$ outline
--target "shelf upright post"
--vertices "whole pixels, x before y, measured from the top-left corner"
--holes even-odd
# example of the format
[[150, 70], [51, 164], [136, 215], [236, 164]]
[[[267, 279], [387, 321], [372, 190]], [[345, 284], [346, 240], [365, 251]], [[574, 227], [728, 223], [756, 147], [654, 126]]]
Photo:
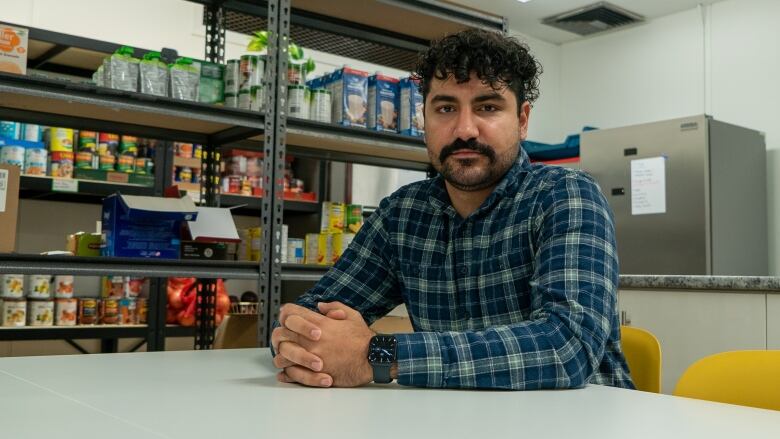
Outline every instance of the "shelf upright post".
[[264, 88], [268, 91], [266, 98], [265, 134], [263, 168], [263, 184], [264, 192], [261, 209], [261, 222], [263, 237], [263, 250], [260, 264], [259, 297], [266, 302], [258, 308], [258, 340], [261, 347], [268, 345], [273, 322], [278, 316], [281, 298], [282, 276], [281, 252], [282, 240], [284, 173], [286, 136], [288, 50], [290, 30], [290, 0], [268, 0], [268, 23], [269, 39]]
[[[166, 338], [167, 278], [154, 277], [150, 279], [147, 319], [147, 351], [164, 351]], [[159, 141], [155, 149], [155, 166], [154, 173], [155, 177], [154, 196], [163, 197], [165, 187], [173, 181], [173, 143], [168, 141]]]
[[[212, 349], [214, 340], [217, 288], [217, 278], [198, 278], [196, 302], [196, 323], [195, 350]], [[210, 141], [202, 145], [200, 202], [202, 206], [213, 207], [218, 205], [219, 191], [219, 171], [220, 155], [217, 145]], [[211, 4], [206, 7], [206, 46], [205, 50], [206, 60], [210, 62], [223, 64], [225, 56], [225, 14], [221, 4]]]

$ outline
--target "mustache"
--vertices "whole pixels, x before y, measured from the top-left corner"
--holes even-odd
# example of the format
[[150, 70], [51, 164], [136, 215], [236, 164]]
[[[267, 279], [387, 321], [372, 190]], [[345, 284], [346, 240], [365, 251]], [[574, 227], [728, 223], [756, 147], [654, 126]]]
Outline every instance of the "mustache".
[[439, 157], [439, 162], [443, 163], [445, 159], [452, 155], [454, 153], [459, 150], [471, 150], [486, 156], [492, 163], [496, 157], [493, 148], [489, 145], [478, 142], [475, 137], [465, 140], [459, 138], [450, 144], [445, 146], [441, 151]]

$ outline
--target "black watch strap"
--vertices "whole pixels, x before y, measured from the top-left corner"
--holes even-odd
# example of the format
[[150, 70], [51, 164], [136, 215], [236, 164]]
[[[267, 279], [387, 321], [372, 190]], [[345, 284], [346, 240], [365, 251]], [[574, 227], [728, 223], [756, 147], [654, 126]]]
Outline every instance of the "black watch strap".
[[381, 384], [386, 384], [392, 382], [391, 371], [391, 364], [383, 364], [379, 365], [372, 365], [374, 382]]

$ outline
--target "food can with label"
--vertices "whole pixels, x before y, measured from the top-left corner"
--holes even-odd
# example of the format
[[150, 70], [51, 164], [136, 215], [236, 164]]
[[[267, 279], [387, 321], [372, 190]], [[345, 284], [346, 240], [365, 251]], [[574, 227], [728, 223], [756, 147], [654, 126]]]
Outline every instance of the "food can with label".
[[8, 121], [0, 121], [0, 137], [4, 137], [15, 140], [20, 140], [21, 134], [21, 124], [16, 122]]
[[125, 154], [121, 154], [118, 158], [116, 169], [121, 172], [131, 173], [134, 172], [135, 159], [135, 155]]
[[34, 124], [24, 124], [23, 129], [23, 140], [33, 142], [41, 142], [42, 138], [41, 133], [41, 129], [40, 125]]
[[328, 123], [332, 123], [332, 112], [331, 93], [329, 90], [322, 88], [311, 90], [310, 99], [311, 101], [310, 110], [310, 119], [319, 122]]
[[321, 210], [322, 214], [321, 219], [321, 224], [320, 233], [339, 233], [344, 231], [345, 218], [346, 216], [345, 207], [345, 203], [329, 202], [323, 202]]
[[72, 178], [74, 166], [74, 154], [72, 151], [68, 152], [64, 151], [51, 151], [50, 175], [54, 177], [67, 178]]
[[240, 90], [238, 97], [238, 109], [251, 110], [251, 90]]
[[17, 166], [24, 170], [25, 153], [26, 149], [24, 146], [16, 145], [5, 145], [0, 148], [0, 164], [7, 164]]
[[100, 133], [98, 136], [97, 153], [102, 156], [103, 155], [107, 155], [116, 156], [118, 152], [119, 142], [120, 138], [118, 134], [106, 133]]
[[72, 298], [74, 293], [74, 276], [70, 275], [58, 275], [54, 277], [54, 290], [55, 298]]
[[120, 140], [119, 149], [120, 154], [130, 155], [134, 157], [137, 156], [138, 150], [138, 141], [137, 137], [132, 136], [123, 135]]
[[139, 324], [146, 324], [148, 317], [148, 300], [144, 298], [139, 298], [136, 300], [137, 322]]
[[305, 262], [305, 241], [302, 239], [292, 238], [288, 238], [287, 245], [287, 263], [302, 264]]
[[132, 298], [124, 298], [119, 300], [119, 325], [132, 325], [137, 323], [136, 304], [136, 300]]
[[344, 231], [348, 233], [357, 233], [364, 221], [363, 218], [363, 210], [361, 205], [355, 204], [349, 204], [346, 206], [345, 223], [345, 227]]
[[352, 242], [356, 234], [348, 233], [341, 233], [332, 235], [332, 244], [331, 263], [335, 264], [338, 259], [342, 256], [344, 252]]
[[27, 302], [23, 299], [13, 299], [5, 298], [0, 301], [0, 326], [9, 327], [18, 327], [25, 326], [26, 322], [26, 314]]
[[135, 163], [134, 170], [135, 168], [135, 173], [140, 174], [146, 174], [147, 172], [147, 167], [149, 159], [145, 157], [139, 157], [135, 158]]
[[49, 148], [50, 152], [73, 152], [73, 146], [74, 130], [69, 128], [50, 127], [47, 132], [48, 136]]
[[28, 298], [37, 299], [51, 299], [51, 275], [30, 275], [28, 283]]
[[287, 89], [288, 91], [288, 116], [304, 119], [307, 119], [309, 112], [309, 102], [307, 98], [308, 91], [306, 86], [302, 85], [288, 85]]
[[69, 299], [55, 299], [55, 326], [76, 326], [78, 309], [78, 299], [71, 298]]
[[101, 323], [106, 324], [118, 324], [119, 320], [119, 299], [111, 298], [104, 298], [100, 303], [101, 313]]
[[24, 275], [20, 274], [7, 274], [0, 276], [2, 279], [2, 290], [0, 290], [0, 295], [4, 298], [19, 299], [24, 297]]
[[239, 92], [244, 91], [249, 92], [253, 83], [255, 73], [259, 66], [258, 64], [259, 58], [257, 55], [251, 55], [247, 54], [240, 57], [240, 63]]
[[305, 234], [305, 264], [318, 264], [319, 244], [319, 240], [320, 234], [317, 233]]
[[28, 300], [27, 324], [30, 326], [52, 326], [54, 322], [54, 301], [50, 300]]
[[116, 158], [113, 154], [104, 154], [99, 156], [99, 170], [111, 171], [115, 170]]
[[86, 325], [90, 325], [98, 323], [98, 300], [93, 298], [81, 298], [78, 303], [78, 312], [79, 324]]
[[177, 142], [175, 145], [175, 152], [176, 156], [186, 158], [193, 158], [194, 147], [192, 143]]
[[95, 156], [93, 152], [89, 151], [81, 151], [76, 154], [75, 167], [79, 169], [93, 169], [94, 160]]
[[97, 151], [98, 136], [96, 132], [92, 131], [85, 131], [81, 130], [83, 131], [79, 131], [78, 151], [88, 151], [94, 153]]
[[142, 277], [126, 277], [124, 281], [124, 293], [125, 297], [136, 298], [142, 293], [146, 278]]
[[225, 107], [236, 108], [238, 108], [238, 93], [234, 94], [225, 93]]
[[262, 84], [258, 85], [252, 85], [250, 92], [250, 109], [253, 111], [264, 111], [265, 107], [265, 103], [266, 98], [263, 86]]
[[48, 165], [47, 167], [48, 152], [41, 142], [39, 147], [27, 147], [25, 150], [25, 161], [24, 172], [28, 175], [37, 175], [42, 176], [46, 175]]

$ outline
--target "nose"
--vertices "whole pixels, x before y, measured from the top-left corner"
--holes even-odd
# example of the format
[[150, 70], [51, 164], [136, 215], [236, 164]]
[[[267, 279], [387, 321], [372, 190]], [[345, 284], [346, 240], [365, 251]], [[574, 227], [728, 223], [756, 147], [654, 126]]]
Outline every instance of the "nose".
[[457, 137], [463, 140], [467, 140], [473, 138], [477, 138], [479, 135], [479, 131], [477, 125], [475, 116], [471, 110], [468, 108], [459, 112], [453, 134]]

